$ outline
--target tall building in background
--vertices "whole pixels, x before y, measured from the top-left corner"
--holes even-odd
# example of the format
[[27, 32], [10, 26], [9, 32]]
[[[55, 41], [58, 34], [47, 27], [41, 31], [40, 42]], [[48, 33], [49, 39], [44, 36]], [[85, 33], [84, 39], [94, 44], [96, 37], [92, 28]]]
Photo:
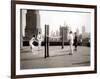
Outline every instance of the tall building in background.
[[90, 33], [86, 32], [86, 30], [85, 26], [82, 26], [82, 39], [90, 38]]
[[20, 42], [21, 40], [20, 44], [21, 48], [22, 48], [24, 44], [22, 43], [25, 41], [29, 42], [28, 41], [34, 36], [32, 35], [36, 35], [37, 37], [38, 32], [41, 32], [40, 21], [40, 17], [39, 10], [33, 10], [21, 9], [20, 12], [20, 30], [21, 28], [20, 37]]
[[26, 17], [26, 23], [25, 34], [25, 38], [24, 36], [25, 40], [30, 40], [31, 39], [33, 35], [37, 35], [39, 31], [40, 32], [41, 32], [40, 21], [40, 15], [38, 10], [27, 10]]
[[82, 33], [85, 33], [85, 29], [86, 30], [84, 25], [83, 27], [82, 25]]
[[64, 35], [63, 34], [64, 38], [64, 42], [67, 42], [68, 41], [68, 37], [69, 27], [67, 26], [62, 26], [60, 27], [60, 31], [61, 41], [62, 39], [62, 31]]
[[76, 30], [77, 35], [79, 35], [79, 32], [80, 34], [78, 27]]

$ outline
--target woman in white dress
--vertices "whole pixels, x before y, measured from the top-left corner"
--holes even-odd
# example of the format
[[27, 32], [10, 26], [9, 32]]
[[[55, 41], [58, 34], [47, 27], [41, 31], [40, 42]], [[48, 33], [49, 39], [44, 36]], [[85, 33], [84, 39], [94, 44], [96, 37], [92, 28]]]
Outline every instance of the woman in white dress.
[[70, 47], [70, 51], [69, 55], [72, 55], [73, 53], [73, 35], [72, 31], [70, 31], [69, 36]]
[[38, 50], [42, 49], [41, 48], [42, 39], [42, 35], [40, 31], [37, 36], [38, 44]]
[[35, 35], [33, 35], [33, 36], [29, 42], [29, 44], [32, 50], [32, 54], [34, 51], [35, 45], [34, 47], [33, 43], [35, 40]]

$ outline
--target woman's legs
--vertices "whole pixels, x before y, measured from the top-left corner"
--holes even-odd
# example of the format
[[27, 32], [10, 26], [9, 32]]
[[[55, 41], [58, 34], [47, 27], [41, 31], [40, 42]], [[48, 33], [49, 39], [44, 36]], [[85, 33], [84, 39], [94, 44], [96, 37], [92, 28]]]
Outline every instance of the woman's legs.
[[42, 49], [41, 48], [41, 41], [37, 42], [39, 43], [38, 46], [38, 50]]
[[73, 52], [73, 43], [70, 43], [70, 53], [72, 56]]

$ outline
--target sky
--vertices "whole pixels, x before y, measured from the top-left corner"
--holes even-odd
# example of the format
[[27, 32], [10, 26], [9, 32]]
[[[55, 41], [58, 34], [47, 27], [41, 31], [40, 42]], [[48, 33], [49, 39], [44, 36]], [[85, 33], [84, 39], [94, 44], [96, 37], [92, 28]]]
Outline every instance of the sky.
[[59, 30], [59, 27], [62, 26], [66, 25], [70, 27], [73, 32], [75, 32], [78, 27], [80, 34], [82, 31], [82, 26], [85, 26], [85, 30], [86, 32], [90, 32], [91, 20], [91, 18], [90, 13], [76, 12], [68, 12], [54, 11], [40, 11], [40, 23], [42, 30], [42, 34], [44, 31], [44, 25], [47, 24], [51, 27], [48, 28], [50, 28], [50, 32], [53, 31]]
[[[53, 11], [47, 10], [49, 11], [45, 10], [41, 10], [39, 11], [40, 17], [40, 26], [42, 29], [42, 33], [44, 36], [44, 32], [45, 24], [46, 24], [50, 26], [49, 29], [50, 34], [49, 32], [50, 35], [52, 31], [53, 32], [59, 31], [59, 27], [61, 26], [68, 25], [66, 26], [70, 27], [71, 31], [76, 32], [76, 29], [79, 29], [79, 33], [83, 32], [82, 31], [82, 27], [85, 26], [85, 30], [86, 32], [90, 32], [91, 22], [91, 14], [88, 12], [76, 12], [62, 11]], [[24, 16], [23, 18], [23, 27], [24, 25], [23, 30], [23, 37], [25, 34], [25, 27], [26, 25], [24, 21], [26, 21]], [[22, 11], [27, 11], [25, 10], [24, 10]]]

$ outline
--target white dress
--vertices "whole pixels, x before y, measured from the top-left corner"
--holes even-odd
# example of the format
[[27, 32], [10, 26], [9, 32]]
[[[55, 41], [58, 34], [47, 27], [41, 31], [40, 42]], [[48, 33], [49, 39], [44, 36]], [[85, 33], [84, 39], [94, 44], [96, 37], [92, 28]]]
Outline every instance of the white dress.
[[37, 38], [38, 42], [38, 48], [40, 51], [41, 48], [42, 36], [41, 34], [38, 34]]
[[70, 44], [73, 44], [73, 34], [70, 34], [69, 36]]
[[70, 54], [73, 54], [73, 34], [69, 34], [70, 46]]
[[29, 42], [30, 47], [32, 48], [32, 52], [34, 52], [34, 51], [35, 45], [34, 47], [33, 43], [35, 40], [35, 38], [33, 36]]

